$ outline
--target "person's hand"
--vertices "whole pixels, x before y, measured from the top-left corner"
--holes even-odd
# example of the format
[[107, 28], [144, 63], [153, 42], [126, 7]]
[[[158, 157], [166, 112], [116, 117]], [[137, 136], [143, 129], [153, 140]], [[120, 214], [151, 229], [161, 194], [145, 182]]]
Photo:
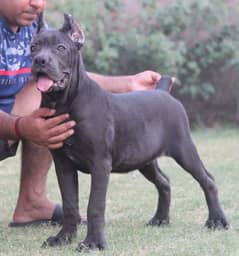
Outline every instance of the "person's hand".
[[21, 118], [18, 123], [18, 131], [20, 134], [22, 139], [26, 139], [40, 145], [45, 146], [51, 149], [56, 149], [62, 147], [64, 140], [71, 136], [74, 132], [73, 128], [75, 124], [75, 121], [67, 121], [69, 114], [64, 114], [54, 117], [50, 117], [54, 115], [55, 111], [51, 109], [45, 108], [41, 108], [36, 110], [30, 115], [22, 117]]
[[157, 84], [161, 77], [162, 76], [158, 73], [153, 71], [145, 71], [140, 73], [139, 73], [132, 76], [132, 82], [131, 87], [132, 91], [142, 90], [155, 89]]

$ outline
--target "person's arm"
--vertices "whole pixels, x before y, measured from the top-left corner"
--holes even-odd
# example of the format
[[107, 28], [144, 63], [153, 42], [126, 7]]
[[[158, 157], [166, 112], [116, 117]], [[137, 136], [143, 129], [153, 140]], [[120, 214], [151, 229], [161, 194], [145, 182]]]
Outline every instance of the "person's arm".
[[1, 122], [0, 129], [0, 138], [5, 138], [11, 140], [15, 140], [19, 139], [15, 131], [15, 122], [17, 118], [16, 116], [12, 116], [0, 110], [0, 124]]
[[159, 73], [151, 71], [145, 71], [134, 75], [126, 76], [106, 76], [89, 72], [87, 73], [90, 78], [95, 81], [104, 89], [111, 92], [116, 93], [121, 93], [134, 91], [141, 90], [153, 89], [155, 88], [158, 81], [160, 80], [161, 76]]
[[[69, 115], [65, 114], [55, 117], [51, 117], [55, 112], [55, 110], [45, 108], [41, 108], [36, 110], [31, 114], [27, 116], [20, 117], [8, 115], [7, 113], [0, 111], [0, 121], [1, 125], [0, 130], [0, 137], [5, 139], [12, 140], [26, 139], [40, 145], [45, 146], [51, 149], [59, 148], [63, 146], [63, 141], [74, 133], [73, 126], [75, 125], [75, 121], [66, 121], [69, 119]], [[50, 116], [51, 118], [45, 119]]]

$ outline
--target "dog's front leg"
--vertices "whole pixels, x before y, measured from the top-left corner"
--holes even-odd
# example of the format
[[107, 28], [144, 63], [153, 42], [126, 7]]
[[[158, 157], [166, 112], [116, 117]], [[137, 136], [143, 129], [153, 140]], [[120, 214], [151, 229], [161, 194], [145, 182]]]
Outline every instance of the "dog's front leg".
[[77, 224], [79, 217], [78, 180], [77, 169], [75, 165], [59, 150], [53, 152], [53, 156], [56, 170], [57, 177], [61, 193], [63, 205], [64, 217], [63, 222], [63, 226], [59, 233], [55, 236], [50, 237], [43, 243], [43, 247], [48, 246], [57, 246], [69, 243], [73, 240], [71, 239], [76, 236], [77, 228]]
[[104, 168], [98, 168], [93, 170], [91, 176], [91, 188], [89, 201], [87, 213], [87, 220], [88, 218], [87, 227], [87, 235], [84, 241], [80, 242], [77, 249], [79, 251], [86, 250], [92, 250], [97, 249], [101, 250], [106, 249], [107, 245], [104, 232], [105, 219], [104, 218], [106, 203], [106, 194], [109, 180], [109, 176], [110, 172], [108, 168], [102, 167]]

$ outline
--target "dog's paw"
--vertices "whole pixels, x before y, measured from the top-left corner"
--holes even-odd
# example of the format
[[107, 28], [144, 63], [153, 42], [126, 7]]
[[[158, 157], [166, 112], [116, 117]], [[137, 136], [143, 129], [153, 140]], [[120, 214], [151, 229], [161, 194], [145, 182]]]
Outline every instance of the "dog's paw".
[[41, 247], [41, 248], [52, 247], [60, 246], [64, 245], [69, 244], [72, 242], [72, 235], [67, 235], [69, 236], [65, 235], [67, 236], [53, 236], [49, 237], [46, 241], [44, 241]]
[[147, 224], [147, 225], [154, 226], [164, 226], [169, 225], [169, 218], [164, 218], [166, 219], [153, 217]]
[[105, 250], [107, 247], [107, 243], [104, 241], [97, 241], [89, 240], [85, 240], [81, 242], [80, 242], [77, 247], [76, 250], [79, 252], [88, 252], [92, 250]]
[[206, 227], [212, 230], [218, 230], [225, 229], [225, 230], [229, 229], [230, 225], [229, 224], [225, 218], [220, 218], [216, 219], [217, 218], [213, 219], [208, 219], [205, 224]]

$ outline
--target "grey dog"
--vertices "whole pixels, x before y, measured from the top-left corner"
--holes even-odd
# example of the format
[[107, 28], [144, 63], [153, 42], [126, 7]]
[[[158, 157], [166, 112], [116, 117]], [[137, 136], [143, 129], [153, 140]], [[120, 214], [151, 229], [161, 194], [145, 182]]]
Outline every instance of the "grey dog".
[[148, 180], [154, 184], [158, 192], [158, 203], [156, 213], [149, 222], [150, 225], [158, 226], [169, 223], [170, 191], [169, 180], [159, 167], [156, 158], [165, 155], [171, 157], [198, 181], [205, 195], [209, 213], [206, 226], [210, 228], [228, 228], [228, 223], [219, 202], [218, 193], [213, 177], [208, 172], [204, 166], [191, 139], [188, 119], [182, 104], [168, 93], [162, 90], [150, 90], [119, 94], [113, 94], [105, 91], [87, 76], [81, 55], [79, 51], [84, 42], [84, 34], [71, 16], [65, 14], [65, 22], [61, 29], [46, 29], [41, 14], [36, 34], [31, 45], [31, 52], [33, 59], [32, 71], [37, 83], [38, 89], [42, 91], [43, 99], [42, 105], [46, 107], [54, 107], [58, 114], [67, 112], [77, 122], [74, 135], [66, 140], [63, 147], [52, 151], [63, 202], [64, 216], [63, 227], [56, 236], [48, 238], [44, 245], [54, 246], [70, 242], [76, 234], [79, 215], [78, 196], [78, 181], [77, 170], [91, 174], [91, 187], [87, 213], [87, 234], [85, 240], [79, 243], [78, 250], [87, 249], [104, 249], [107, 245], [104, 232], [106, 196], [110, 173], [125, 173], [137, 169]]

